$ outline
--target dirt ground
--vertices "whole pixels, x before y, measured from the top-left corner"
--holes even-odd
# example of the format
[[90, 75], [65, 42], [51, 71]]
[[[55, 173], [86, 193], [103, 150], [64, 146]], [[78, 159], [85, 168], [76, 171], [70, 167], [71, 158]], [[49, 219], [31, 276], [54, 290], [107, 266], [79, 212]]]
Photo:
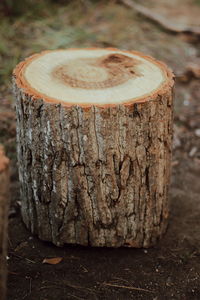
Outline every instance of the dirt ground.
[[[200, 71], [199, 63], [200, 49], [200, 36], [186, 33], [173, 33], [123, 5], [121, 1], [99, 2], [83, 4], [84, 0], [73, 4], [63, 5], [54, 5], [53, 12], [46, 12], [40, 17], [26, 15], [11, 20], [6, 17], [1, 20], [0, 35], [1, 39], [0, 48], [1, 77], [0, 98], [0, 142], [4, 145], [12, 164], [11, 177], [11, 204], [9, 218], [8, 281], [8, 300], [32, 300], [103, 299], [130, 299], [157, 300], [172, 299], [189, 300], [200, 299], [200, 186], [199, 182], [200, 168]], [[92, 248], [66, 245], [62, 248], [58, 248], [31, 235], [22, 223], [20, 213], [20, 200], [16, 158], [14, 101], [11, 94], [10, 73], [15, 64], [24, 57], [40, 50], [80, 46], [111, 46], [142, 51], [164, 61], [174, 70], [176, 77], [174, 124], [174, 145], [172, 165], [172, 176], [170, 194], [171, 211], [168, 229], [166, 234], [156, 247], [150, 249], [110, 248]], [[190, 12], [182, 6], [192, 7], [192, 11], [200, 11], [200, 1], [181, 1], [175, 0], [174, 6], [163, 5], [164, 1], [146, 1], [149, 8], [154, 9], [161, 15], [167, 13], [169, 22], [170, 11], [182, 4], [181, 22], [192, 20]], [[54, 258], [61, 257], [62, 261], [56, 265], [42, 264], [44, 258]]]

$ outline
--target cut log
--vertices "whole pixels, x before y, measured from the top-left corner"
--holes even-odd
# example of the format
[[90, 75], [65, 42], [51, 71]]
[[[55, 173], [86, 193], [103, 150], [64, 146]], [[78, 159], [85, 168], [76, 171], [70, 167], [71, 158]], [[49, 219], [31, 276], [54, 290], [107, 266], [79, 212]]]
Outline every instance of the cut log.
[[32, 56], [19, 64], [14, 71], [14, 94], [16, 99], [18, 155], [22, 202], [22, 216], [26, 226], [43, 240], [51, 241], [58, 246], [65, 243], [85, 245], [117, 247], [121, 246], [140, 247], [148, 247], [154, 245], [160, 236], [165, 232], [168, 218], [168, 189], [169, 185], [172, 132], [172, 101], [173, 75], [166, 65], [140, 53], [109, 48], [105, 49], [90, 48], [47, 51]]
[[6, 290], [7, 268], [7, 263], [6, 259], [7, 253], [7, 232], [8, 218], [9, 196], [9, 162], [8, 158], [4, 155], [3, 147], [0, 145], [0, 300], [4, 300], [6, 296]]
[[[185, 5], [178, 9], [178, 8], [177, 4], [171, 3], [168, 2], [169, 6], [165, 4], [164, 5], [164, 11], [168, 11], [167, 8], [171, 11], [173, 10], [173, 15], [168, 13], [169, 16], [165, 16], [155, 11], [154, 9], [152, 10], [131, 0], [121, 0], [122, 3], [138, 12], [140, 14], [154, 22], [160, 25], [165, 29], [168, 31], [178, 33], [186, 33], [195, 35], [198, 37], [200, 34], [200, 29], [199, 22], [195, 22], [197, 23], [197, 25], [191, 25], [186, 21], [190, 21], [194, 24], [195, 18], [198, 14], [199, 6], [194, 7], [196, 6], [191, 7], [191, 4], [189, 4], [185, 3]], [[163, 7], [161, 2], [160, 8], [161, 6], [161, 12]], [[193, 13], [191, 13], [191, 8], [193, 8]], [[159, 6], [156, 5], [158, 9], [159, 11]], [[181, 8], [183, 8], [182, 12]], [[170, 5], [172, 4], [173, 6]], [[179, 17], [181, 16], [182, 18]]]

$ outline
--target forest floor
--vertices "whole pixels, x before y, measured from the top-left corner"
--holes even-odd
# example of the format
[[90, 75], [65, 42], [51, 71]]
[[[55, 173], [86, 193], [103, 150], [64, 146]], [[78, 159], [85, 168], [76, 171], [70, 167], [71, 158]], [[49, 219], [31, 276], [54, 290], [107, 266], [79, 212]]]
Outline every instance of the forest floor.
[[[0, 142], [5, 146], [6, 152], [11, 160], [11, 204], [9, 218], [8, 281], [8, 300], [35, 300], [100, 299], [140, 299], [155, 300], [174, 299], [187, 300], [200, 299], [200, 129], [200, 35], [189, 32], [174, 33], [144, 17], [126, 6], [120, 1], [102, 1], [98, 2], [82, 1], [74, 1], [67, 5], [52, 4], [51, 9], [46, 9], [36, 17], [29, 12], [17, 18], [1, 17], [0, 36]], [[49, 243], [43, 242], [28, 232], [22, 222], [20, 214], [20, 200], [16, 158], [14, 101], [11, 90], [10, 75], [13, 68], [21, 59], [33, 53], [46, 49], [52, 49], [70, 47], [87, 47], [85, 46], [114, 47], [138, 50], [164, 61], [172, 68], [176, 76], [174, 127], [174, 145], [172, 165], [172, 176], [170, 194], [171, 211], [168, 229], [166, 234], [156, 247], [150, 249], [110, 248], [92, 248], [66, 245], [62, 248], [58, 248]], [[192, 22], [197, 26], [196, 14], [200, 15], [200, 2], [196, 0], [175, 0], [170, 7], [168, 1], [148, 1], [142, 2], [160, 15], [166, 15], [169, 23], [177, 22]], [[43, 259], [61, 257], [62, 261], [55, 265], [43, 264]]]

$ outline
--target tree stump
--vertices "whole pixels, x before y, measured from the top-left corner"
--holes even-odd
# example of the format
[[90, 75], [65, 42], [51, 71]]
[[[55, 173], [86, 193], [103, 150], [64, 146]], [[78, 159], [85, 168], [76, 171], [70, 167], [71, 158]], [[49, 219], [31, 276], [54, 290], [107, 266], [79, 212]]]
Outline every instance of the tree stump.
[[65, 243], [85, 245], [116, 247], [122, 246], [137, 247], [151, 247], [165, 231], [168, 217], [168, 195], [172, 134], [172, 102], [173, 74], [164, 64], [140, 53], [132, 51], [122, 51], [110, 48], [106, 49], [89, 48], [47, 51], [32, 56], [19, 64], [14, 71], [14, 92], [16, 100], [19, 173], [22, 199], [22, 217], [27, 227], [42, 240], [51, 241], [58, 246]]
[[3, 148], [0, 144], [0, 300], [4, 300], [6, 296], [6, 290], [7, 268], [7, 263], [6, 259], [7, 251], [7, 234], [8, 218], [9, 196], [9, 161], [8, 159], [4, 154]]

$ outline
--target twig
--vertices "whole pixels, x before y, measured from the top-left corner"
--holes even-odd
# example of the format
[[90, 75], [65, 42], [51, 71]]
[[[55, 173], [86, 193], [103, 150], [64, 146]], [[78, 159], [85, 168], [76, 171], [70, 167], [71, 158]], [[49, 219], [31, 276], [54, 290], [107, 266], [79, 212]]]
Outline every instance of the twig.
[[39, 290], [48, 289], [52, 288], [57, 289], [63, 289], [63, 287], [62, 286], [50, 285], [47, 285], [40, 287]]
[[88, 273], [88, 270], [82, 265], [79, 266], [83, 269], [84, 274], [85, 273]]
[[84, 289], [84, 287], [79, 286], [68, 283], [64, 282], [66, 283], [62, 283], [58, 284], [57, 282], [54, 283], [49, 281], [45, 281], [51, 283], [52, 283], [52, 285], [48, 285], [44, 286], [41, 287], [40, 290], [42, 289], [53, 288], [57, 287], [58, 288], [63, 288], [64, 286], [67, 287], [75, 289]]
[[142, 291], [152, 293], [155, 291], [153, 291], [141, 288], [139, 288], [131, 286], [117, 285], [118, 284], [106, 283], [105, 282], [101, 284], [104, 284], [102, 285], [113, 287], [126, 289], [133, 290]]
[[15, 275], [20, 275], [20, 273], [12, 272], [13, 271], [8, 271], [8, 274]]
[[10, 252], [11, 255], [18, 258], [23, 259], [27, 261], [32, 263], [36, 263], [36, 262], [27, 258], [16, 254], [12, 252]]
[[72, 288], [77, 290], [78, 289], [83, 290], [83, 289], [88, 291], [92, 293], [94, 293], [93, 290], [87, 287], [80, 286], [71, 284], [71, 283], [67, 281], [61, 282], [53, 282], [46, 280], [45, 283], [49, 283], [53, 285], [44, 286], [39, 289], [43, 289], [53, 287], [67, 287]]
[[113, 277], [114, 280], [112, 281], [117, 281], [115, 280], [120, 281], [122, 282], [123, 280], [126, 284], [130, 284], [130, 282], [125, 279], [117, 277]]

